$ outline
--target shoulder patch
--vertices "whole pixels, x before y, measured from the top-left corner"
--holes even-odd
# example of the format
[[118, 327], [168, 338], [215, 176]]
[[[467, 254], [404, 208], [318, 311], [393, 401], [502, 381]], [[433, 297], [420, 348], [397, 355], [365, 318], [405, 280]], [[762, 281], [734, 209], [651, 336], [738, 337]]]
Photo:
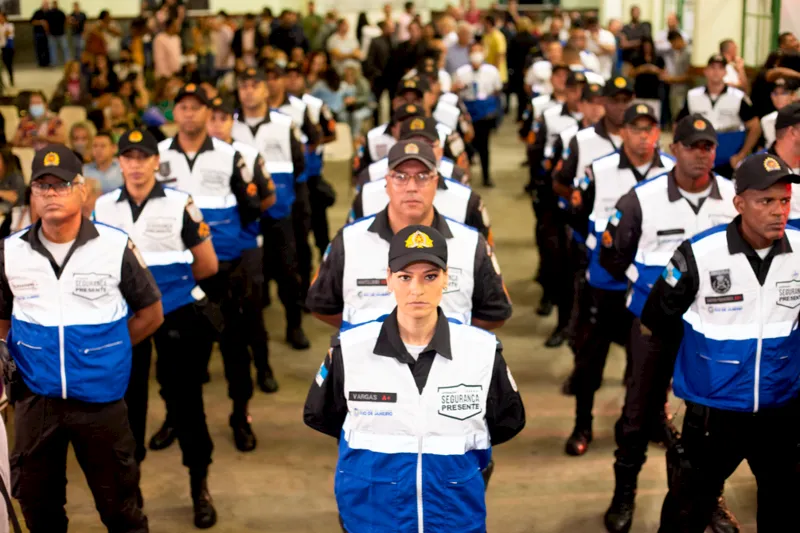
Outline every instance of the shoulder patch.
[[138, 249], [135, 245], [131, 239], [128, 239], [127, 247], [131, 250], [142, 268], [147, 268], [147, 265]]
[[192, 220], [197, 223], [203, 222], [203, 217], [202, 213], [195, 203], [191, 197], [190, 197], [186, 205], [186, 210]]

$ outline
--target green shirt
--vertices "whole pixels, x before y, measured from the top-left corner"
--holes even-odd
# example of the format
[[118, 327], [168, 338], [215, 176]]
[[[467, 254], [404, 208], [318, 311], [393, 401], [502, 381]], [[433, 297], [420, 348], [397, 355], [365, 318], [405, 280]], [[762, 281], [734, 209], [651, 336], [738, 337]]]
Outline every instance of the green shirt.
[[310, 44], [313, 43], [323, 24], [323, 18], [317, 14], [309, 15], [303, 18], [302, 23], [303, 31]]

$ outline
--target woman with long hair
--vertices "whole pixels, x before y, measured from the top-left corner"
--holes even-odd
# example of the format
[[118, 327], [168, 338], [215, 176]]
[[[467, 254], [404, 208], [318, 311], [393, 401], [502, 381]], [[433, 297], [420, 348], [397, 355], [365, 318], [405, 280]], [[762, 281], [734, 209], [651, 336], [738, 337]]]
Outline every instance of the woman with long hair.
[[66, 105], [88, 107], [91, 103], [92, 98], [89, 90], [87, 80], [81, 74], [81, 65], [79, 61], [67, 61], [64, 69], [63, 76], [57, 85], [51, 100], [51, 109], [57, 110]]

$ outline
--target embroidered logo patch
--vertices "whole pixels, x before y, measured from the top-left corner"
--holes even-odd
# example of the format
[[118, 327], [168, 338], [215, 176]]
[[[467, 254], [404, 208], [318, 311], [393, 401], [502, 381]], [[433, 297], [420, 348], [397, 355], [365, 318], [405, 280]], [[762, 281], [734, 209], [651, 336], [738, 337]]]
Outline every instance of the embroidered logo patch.
[[477, 416], [483, 412], [482, 400], [483, 392], [481, 385], [474, 385], [460, 384], [458, 385], [438, 388], [439, 400], [439, 405], [438, 414], [445, 417], [462, 421]]

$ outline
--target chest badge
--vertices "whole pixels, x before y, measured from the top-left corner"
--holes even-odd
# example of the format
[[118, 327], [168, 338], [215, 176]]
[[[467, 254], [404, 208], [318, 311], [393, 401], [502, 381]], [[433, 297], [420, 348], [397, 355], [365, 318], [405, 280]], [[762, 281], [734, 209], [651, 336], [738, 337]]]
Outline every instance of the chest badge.
[[713, 291], [719, 294], [725, 294], [730, 290], [731, 286], [730, 269], [723, 269], [725, 270], [712, 271], [709, 273], [710, 277], [711, 287]]
[[73, 295], [92, 301], [97, 300], [105, 295], [109, 292], [112, 280], [110, 276], [106, 274], [90, 273], [74, 273], [74, 286]]
[[438, 387], [439, 401], [438, 415], [457, 420], [462, 421], [475, 417], [483, 412], [482, 391], [482, 385], [472, 385], [461, 384], [454, 386], [442, 387]]
[[778, 296], [777, 305], [785, 308], [794, 309], [800, 306], [800, 282], [795, 275], [792, 280], [788, 281], [776, 282], [776, 286], [778, 290]]
[[171, 170], [170, 162], [166, 161], [168, 162], [162, 162], [159, 164], [158, 173], [165, 178], [167, 178], [170, 176]]

